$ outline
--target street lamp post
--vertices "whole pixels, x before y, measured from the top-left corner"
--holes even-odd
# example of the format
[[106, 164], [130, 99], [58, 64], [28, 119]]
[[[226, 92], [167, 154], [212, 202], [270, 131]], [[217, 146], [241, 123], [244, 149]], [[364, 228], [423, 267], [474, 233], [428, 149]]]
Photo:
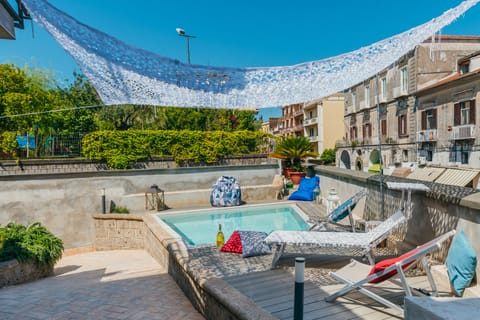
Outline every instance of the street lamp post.
[[176, 28], [176, 31], [178, 35], [186, 38], [187, 50], [187, 61], [189, 65], [190, 63], [190, 47], [189, 42], [190, 38], [196, 38], [196, 36], [186, 34], [186, 32], [184, 29], [180, 28]]

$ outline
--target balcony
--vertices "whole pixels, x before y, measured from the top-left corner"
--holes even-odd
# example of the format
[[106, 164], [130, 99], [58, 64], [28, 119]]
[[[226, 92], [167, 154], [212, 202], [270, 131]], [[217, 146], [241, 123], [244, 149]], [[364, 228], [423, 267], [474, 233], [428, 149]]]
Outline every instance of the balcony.
[[401, 87], [394, 87], [393, 90], [393, 97], [396, 98], [403, 96], [406, 96], [407, 94], [407, 92], [404, 88], [403, 91]]
[[304, 126], [306, 126], [313, 125], [317, 123], [317, 118], [311, 118], [309, 119], [304, 119]]
[[475, 125], [471, 124], [472, 125], [468, 125], [454, 126], [450, 134], [450, 140], [474, 139], [475, 139]]
[[350, 147], [352, 144], [350, 140], [337, 140], [335, 143], [335, 147], [338, 148], [346, 147]]
[[427, 130], [418, 131], [417, 133], [417, 142], [422, 142], [437, 141], [437, 129], [429, 129]]
[[303, 124], [299, 124], [294, 126], [294, 131], [300, 131], [304, 129], [304, 125]]
[[304, 113], [303, 109], [299, 109], [301, 110], [296, 110], [293, 112], [293, 116], [296, 117], [304, 114]]
[[308, 138], [310, 142], [318, 142], [318, 136], [309, 136]]

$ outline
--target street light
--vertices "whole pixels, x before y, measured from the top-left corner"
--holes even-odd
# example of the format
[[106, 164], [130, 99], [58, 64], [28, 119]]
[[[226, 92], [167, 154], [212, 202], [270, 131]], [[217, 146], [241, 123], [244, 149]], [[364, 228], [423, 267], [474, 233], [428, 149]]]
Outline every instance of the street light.
[[190, 63], [190, 50], [189, 39], [192, 38], [196, 38], [196, 36], [186, 34], [186, 32], [184, 29], [180, 28], [176, 28], [176, 31], [178, 35], [186, 38], [187, 48], [187, 60], [189, 65]]

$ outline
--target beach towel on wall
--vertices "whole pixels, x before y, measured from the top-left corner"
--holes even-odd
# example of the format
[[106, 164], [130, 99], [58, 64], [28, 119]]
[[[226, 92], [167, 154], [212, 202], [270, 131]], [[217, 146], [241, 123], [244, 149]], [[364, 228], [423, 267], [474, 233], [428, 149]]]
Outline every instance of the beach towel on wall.
[[210, 202], [212, 206], [220, 207], [237, 206], [241, 205], [241, 190], [240, 185], [234, 177], [228, 176], [221, 176], [217, 181], [212, 187], [210, 198]]

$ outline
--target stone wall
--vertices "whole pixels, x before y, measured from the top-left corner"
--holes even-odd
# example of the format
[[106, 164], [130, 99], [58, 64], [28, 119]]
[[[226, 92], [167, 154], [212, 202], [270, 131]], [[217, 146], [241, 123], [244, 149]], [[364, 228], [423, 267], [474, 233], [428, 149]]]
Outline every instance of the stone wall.
[[[17, 176], [28, 175], [51, 174], [61, 174], [112, 171], [108, 167], [105, 162], [84, 159], [72, 158], [53, 158], [48, 160], [40, 159], [21, 159], [20, 161], [12, 160], [0, 160], [0, 176]], [[268, 163], [273, 164], [277, 161], [266, 156], [268, 155], [261, 154], [259, 155], [247, 155], [231, 156], [226, 158], [220, 159], [216, 166], [229, 166], [256, 165]], [[138, 161], [132, 168], [138, 170], [151, 169], [163, 169], [178, 168], [172, 157], [165, 157], [154, 158], [150, 160]]]
[[[386, 181], [401, 182], [422, 182], [432, 190], [428, 191], [412, 191], [412, 217], [409, 219], [404, 240], [406, 244], [413, 246], [422, 244], [452, 229], [464, 230], [477, 255], [480, 256], [480, 244], [477, 240], [480, 229], [480, 192], [475, 189], [424, 182], [395, 177], [374, 175], [362, 172], [326, 166], [316, 166], [315, 171], [320, 177], [321, 193], [324, 200], [328, 195], [329, 189], [334, 187], [342, 201], [346, 199], [362, 188], [369, 189], [365, 201], [360, 202], [353, 211], [355, 215], [366, 220], [382, 220], [390, 215], [400, 207], [401, 191], [389, 190], [386, 185]], [[438, 259], [446, 258], [447, 247], [436, 254]], [[480, 263], [475, 271], [480, 275]], [[380, 179], [382, 179], [382, 188], [380, 188]]]
[[53, 267], [39, 267], [33, 264], [29, 263], [20, 263], [15, 259], [7, 261], [0, 262], [0, 288], [7, 286], [15, 285], [35, 280], [49, 276], [53, 273]]
[[[102, 213], [102, 203], [101, 192], [104, 191], [106, 196], [106, 212], [110, 212], [113, 204], [128, 208], [131, 213], [145, 213], [145, 192], [151, 185], [156, 184], [165, 191], [165, 201], [167, 206], [173, 209], [209, 205], [209, 189], [221, 175], [232, 175], [244, 186], [271, 185], [279, 169], [278, 164], [267, 164], [257, 165], [228, 166], [184, 168], [128, 170], [89, 172], [73, 172], [67, 173], [0, 176], [0, 224], [4, 225], [12, 221], [22, 224], [28, 224], [39, 222], [46, 226], [50, 231], [63, 240], [67, 251], [74, 249], [93, 248], [95, 236], [95, 227], [92, 215]], [[274, 200], [274, 192], [269, 192], [267, 188], [261, 192], [246, 192], [246, 201]], [[195, 191], [204, 189], [208, 191], [202, 194]]]

